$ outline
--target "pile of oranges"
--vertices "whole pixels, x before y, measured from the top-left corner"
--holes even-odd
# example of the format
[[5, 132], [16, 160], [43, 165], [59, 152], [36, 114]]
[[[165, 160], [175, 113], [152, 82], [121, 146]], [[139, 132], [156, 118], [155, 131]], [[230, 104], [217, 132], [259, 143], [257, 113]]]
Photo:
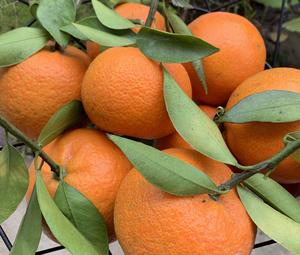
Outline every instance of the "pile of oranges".
[[[216, 12], [203, 15], [191, 22], [189, 27], [193, 34], [220, 49], [217, 53], [204, 59], [204, 69], [208, 86], [207, 96], [191, 63], [179, 64], [161, 64], [146, 57], [137, 47], [113, 47], [100, 52], [101, 47], [94, 42], [87, 42], [87, 54], [71, 45], [61, 52], [55, 50], [51, 42], [42, 50], [20, 64], [2, 70], [0, 74], [0, 113], [32, 139], [36, 139], [49, 118], [62, 106], [74, 99], [80, 99], [90, 120], [98, 128], [92, 129], [85, 126], [66, 132], [43, 149], [58, 163], [65, 167], [67, 174], [64, 180], [85, 195], [99, 210], [104, 217], [108, 228], [110, 240], [118, 239], [126, 255], [180, 255], [187, 254], [204, 255], [208, 254], [245, 255], [250, 254], [254, 242], [256, 230], [253, 223], [247, 214], [234, 189], [216, 201], [207, 195], [201, 195], [189, 197], [177, 197], [163, 192], [145, 180], [131, 164], [119, 148], [106, 137], [104, 132], [141, 139], [149, 139], [154, 140], [155, 147], [200, 169], [210, 176], [218, 185], [229, 179], [232, 173], [229, 167], [206, 157], [193, 150], [174, 129], [166, 110], [163, 93], [163, 66], [167, 70], [186, 94], [195, 101], [208, 116], [213, 119], [217, 106], [223, 106], [229, 109], [249, 95], [268, 90], [284, 90], [300, 92], [300, 71], [292, 68], [276, 68], [264, 71], [266, 56], [266, 50], [263, 39], [256, 27], [242, 16], [221, 12]], [[241, 164], [252, 165], [270, 157], [283, 147], [282, 137], [286, 134], [300, 129], [300, 121], [280, 124], [269, 123], [224, 124], [224, 137], [230, 149]], [[300, 181], [300, 165], [289, 156], [279, 166], [273, 175], [276, 180], [285, 183], [295, 183]], [[126, 3], [116, 7], [116, 12], [127, 19], [137, 19], [145, 22], [150, 8], [142, 4]], [[59, 181], [51, 173], [50, 167], [45, 164], [42, 169], [43, 176], [50, 194], [54, 196]], [[167, 30], [163, 15], [157, 12], [152, 27], [161, 30]], [[32, 191], [35, 179], [35, 168], [31, 166], [29, 194]]]

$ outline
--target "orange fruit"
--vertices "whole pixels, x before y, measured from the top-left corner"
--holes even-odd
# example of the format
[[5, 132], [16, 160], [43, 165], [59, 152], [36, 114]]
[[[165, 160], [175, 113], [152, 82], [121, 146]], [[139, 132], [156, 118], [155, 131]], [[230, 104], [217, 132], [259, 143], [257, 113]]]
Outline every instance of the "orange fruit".
[[88, 56], [92, 59], [96, 58], [100, 52], [100, 45], [96, 43], [91, 41], [87, 41], [86, 44], [87, 52]]
[[[230, 149], [242, 165], [253, 165], [269, 158], [278, 152], [284, 147], [283, 138], [288, 133], [300, 130], [300, 121], [294, 121], [296, 122], [282, 123], [266, 123], [254, 122], [242, 124], [225, 123], [225, 138]], [[230, 109], [236, 104], [244, 98], [257, 93], [270, 90], [285, 90], [300, 93], [300, 70], [289, 68], [275, 68], [261, 72], [245, 80], [232, 94], [226, 107], [227, 111]], [[273, 178], [283, 183], [291, 183], [300, 182], [300, 165], [291, 157], [289, 157], [280, 163], [272, 175]]]
[[[114, 232], [113, 223], [113, 216], [114, 204], [118, 189], [123, 179], [132, 167], [132, 165], [121, 151], [100, 131], [89, 129], [76, 129], [63, 134], [43, 149], [55, 161], [64, 167], [67, 173], [66, 177], [64, 178], [65, 182], [80, 191], [84, 196], [90, 200], [103, 216], [107, 225], [109, 234], [112, 238]], [[44, 164], [42, 171], [43, 178], [50, 194], [53, 197], [58, 186], [58, 180], [54, 176], [47, 164]], [[30, 169], [30, 181], [28, 194], [31, 194], [35, 180], [35, 170], [33, 164]]]
[[81, 84], [85, 72], [90, 62], [89, 58], [85, 53], [74, 47], [68, 46], [63, 53], [56, 51], [51, 51], [48, 47], [42, 50], [21, 63], [5, 69], [0, 77], [0, 114], [4, 116], [18, 128], [31, 138], [37, 138], [42, 128], [53, 114], [63, 105], [75, 99], [80, 99]]
[[208, 95], [205, 94], [200, 81], [190, 62], [185, 66], [190, 76], [193, 88], [193, 96], [196, 101], [205, 104], [217, 106], [226, 104], [226, 103], [232, 92], [240, 83], [249, 77], [264, 69], [266, 58], [266, 50], [263, 38], [259, 32], [253, 24], [245, 18], [236, 14], [224, 12], [215, 12], [202, 15], [190, 23], [189, 26], [194, 36], [198, 37], [220, 49], [220, 51], [204, 59], [204, 69], [208, 86]]
[[[92, 62], [85, 75], [82, 86], [82, 101], [87, 114], [93, 123], [101, 129], [117, 134], [149, 139], [157, 138], [165, 136], [171, 133], [174, 129], [166, 111], [163, 94], [163, 73], [160, 64], [149, 59], [137, 48], [129, 47], [117, 47], [108, 49], [102, 53]], [[165, 64], [166, 68], [181, 87], [185, 91], [187, 95], [191, 97], [191, 87], [188, 75], [184, 68], [181, 64]]]
[[[243, 255], [249, 255], [253, 246], [255, 235], [255, 226], [247, 214], [235, 190], [221, 196], [218, 201], [212, 200], [208, 194], [185, 197], [179, 197], [163, 192], [148, 182], [136, 170], [132, 169], [122, 182], [116, 199], [114, 217], [116, 235], [126, 255], [155, 255], [159, 254], [170, 255], [181, 255], [185, 254], [204, 255], [210, 254], [215, 255], [223, 254], [230, 255], [236, 254]], [[167, 153], [184, 161], [203, 171], [211, 177], [218, 185], [231, 178], [232, 171], [225, 165], [212, 160], [192, 150], [182, 149], [168, 149]]]
[[[115, 9], [115, 11], [121, 16], [127, 19], [134, 20], [139, 20], [144, 23], [146, 22], [148, 14], [150, 9], [149, 6], [138, 3], [124, 3], [120, 5], [118, 5]], [[157, 11], [154, 17], [154, 19], [151, 27], [159, 30], [163, 30], [164, 31], [166, 29], [165, 24], [165, 20], [163, 16]], [[87, 42], [87, 52], [89, 56], [93, 59], [100, 53], [99, 45], [97, 43], [93, 42]], [[137, 33], [140, 29], [141, 28], [137, 27], [132, 30]]]
[[[116, 12], [121, 16], [127, 19], [134, 20], [140, 20], [144, 25], [147, 19], [150, 8], [149, 6], [138, 3], [123, 3], [125, 4], [118, 5], [115, 9]], [[155, 14], [153, 22], [151, 26], [152, 28], [160, 30], [165, 30], [165, 20], [163, 16], [157, 11]], [[137, 30], [133, 30], [137, 32], [139, 31]]]
[[[176, 131], [171, 134], [165, 137], [160, 138], [155, 141], [155, 147], [161, 150], [163, 150], [169, 148], [181, 148], [192, 149], [192, 148], [180, 135], [177, 131]], [[211, 119], [213, 119], [216, 113], [216, 108], [210, 106], [204, 105], [200, 105], [201, 110], [205, 112]]]

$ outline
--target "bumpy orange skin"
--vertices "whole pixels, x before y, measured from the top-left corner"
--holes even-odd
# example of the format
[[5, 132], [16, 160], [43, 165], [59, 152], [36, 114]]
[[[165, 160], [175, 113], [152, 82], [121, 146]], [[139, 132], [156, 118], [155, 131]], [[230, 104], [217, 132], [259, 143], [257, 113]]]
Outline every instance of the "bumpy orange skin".
[[[161, 150], [167, 149], [170, 148], [181, 148], [192, 149], [192, 147], [180, 136], [178, 132], [177, 133], [176, 131], [171, 134], [165, 137], [160, 138], [155, 141], [155, 147]], [[213, 119], [216, 113], [216, 108], [214, 107], [209, 106], [205, 105], [200, 105], [201, 110], [205, 112], [211, 119]]]
[[[59, 137], [45, 148], [45, 152], [54, 160], [66, 169], [67, 175], [64, 180], [70, 185], [77, 189], [91, 201], [103, 216], [107, 225], [111, 239], [114, 233], [113, 222], [113, 216], [114, 204], [118, 189], [123, 179], [132, 167], [132, 165], [125, 156], [102, 132], [90, 129], [77, 129], [64, 134]], [[42, 174], [48, 190], [52, 197], [54, 196], [59, 183], [54, 177], [48, 165], [45, 163], [42, 169]], [[35, 172], [33, 164], [30, 169], [30, 181], [28, 194], [31, 194], [35, 180]]]
[[[160, 64], [149, 59], [141, 53], [139, 49], [131, 47], [116, 47], [109, 49], [102, 53], [93, 61], [85, 75], [82, 86], [82, 101], [87, 114], [94, 124], [103, 130], [117, 134], [149, 139], [159, 138], [170, 134], [174, 129], [168, 116], [165, 105], [163, 95], [163, 73]], [[190, 98], [191, 96], [191, 84], [187, 73], [181, 64], [165, 64], [166, 68]]]
[[90, 58], [85, 53], [74, 47], [70, 46], [62, 53], [57, 51], [53, 52], [45, 48], [20, 64], [4, 69], [3, 73], [0, 77], [0, 113], [31, 138], [37, 138], [42, 128], [53, 114], [62, 106], [72, 100], [76, 99], [80, 99], [81, 85], [84, 74], [87, 69], [90, 62]]
[[[143, 22], [144, 23], [146, 22], [149, 11], [149, 6], [138, 3], [124, 3], [120, 5], [118, 5], [115, 9], [115, 11], [121, 16], [127, 19], [135, 20], [139, 20]], [[164, 17], [157, 11], [154, 17], [154, 19], [151, 27], [156, 29], [165, 31], [166, 30]], [[89, 56], [93, 59], [100, 53], [100, 49], [98, 44], [94, 42], [87, 42], [87, 52]], [[137, 32], [141, 29], [138, 27], [131, 29], [135, 32]]]
[[[116, 12], [121, 16], [125, 18], [133, 20], [136, 19], [141, 21], [144, 23], [146, 22], [150, 8], [149, 6], [138, 3], [123, 3], [125, 4], [118, 5], [115, 9]], [[160, 30], [165, 30], [165, 20], [163, 16], [158, 12], [156, 12], [154, 18], [153, 22], [151, 26], [151, 27]], [[137, 31], [139, 30], [134, 30]]]
[[[145, 180], [134, 168], [125, 178], [119, 189], [115, 205], [115, 228], [117, 237], [126, 255], [155, 255], [159, 254], [170, 255], [181, 255], [185, 254], [204, 255], [210, 254], [215, 255], [249, 255], [253, 246], [255, 235], [255, 226], [247, 214], [234, 189], [227, 194], [220, 197], [219, 201], [214, 201], [207, 194], [187, 197], [178, 197], [163, 192]], [[168, 149], [167, 153], [185, 161], [208, 174], [218, 185], [229, 179], [232, 173], [228, 167], [201, 155], [195, 151], [184, 149]]]
[[266, 55], [266, 50], [263, 38], [254, 25], [245, 18], [236, 14], [221, 12], [216, 12], [202, 15], [188, 25], [194, 36], [198, 37], [220, 49], [220, 51], [204, 59], [204, 67], [208, 88], [208, 95], [205, 94], [200, 81], [195, 71], [190, 63], [184, 64], [190, 76], [193, 88], [193, 99], [204, 104], [217, 106], [226, 104], [226, 103], [232, 92], [241, 82], [260, 71], [264, 70]]
[[[300, 130], [300, 121], [285, 123], [261, 123], [255, 122], [243, 124], [239, 124], [225, 123], [225, 138], [230, 149], [240, 162], [245, 165], [252, 165], [267, 159], [272, 156], [284, 147], [282, 138], [288, 133]], [[261, 72], [245, 80], [232, 94], [225, 109], [230, 109], [237, 103], [244, 98], [253, 94], [269, 90], [285, 90], [300, 93], [300, 71], [292, 68], [275, 68]], [[283, 183], [293, 183], [300, 182], [300, 165], [291, 157], [289, 157], [281, 162], [274, 173], [272, 175], [273, 178]]]

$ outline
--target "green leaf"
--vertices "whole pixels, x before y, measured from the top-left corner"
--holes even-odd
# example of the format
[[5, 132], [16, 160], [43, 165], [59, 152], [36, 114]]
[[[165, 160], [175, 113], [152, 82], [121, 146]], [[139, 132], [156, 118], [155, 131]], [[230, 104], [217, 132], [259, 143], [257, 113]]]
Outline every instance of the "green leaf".
[[15, 1], [10, 1], [0, 0], [0, 34], [14, 29], [19, 27], [26, 26], [33, 20], [33, 18], [29, 10], [28, 6], [24, 4], [14, 0]]
[[69, 41], [69, 35], [61, 31], [60, 28], [66, 25], [75, 21], [76, 13], [76, 8], [73, 0], [41, 0], [37, 10], [37, 17], [42, 26], [50, 33], [58, 44], [62, 47], [66, 47]]
[[[254, 0], [257, 2], [269, 7], [275, 8], [277, 9], [282, 7], [282, 0]], [[298, 0], [291, 0], [291, 5], [294, 5], [298, 3]], [[289, 1], [286, 1], [286, 5], [287, 3]]]
[[299, 34], [300, 30], [300, 18], [296, 18], [294, 19], [293, 19], [283, 24], [283, 27], [287, 29], [288, 31], [293, 32], [298, 32]]
[[300, 254], [300, 224], [294, 221], [271, 207], [258, 198], [252, 193], [246, 189], [239, 186], [238, 191], [240, 197], [248, 213], [256, 225], [266, 234], [271, 238], [295, 254]]
[[259, 173], [249, 178], [245, 181], [245, 185], [249, 188], [270, 205], [295, 221], [300, 223], [300, 205], [299, 201], [292, 196], [289, 192], [282, 187], [282, 186], [272, 179], [260, 173]]
[[92, 3], [96, 14], [100, 22], [105, 26], [112, 29], [125, 29], [134, 28], [136, 25], [127, 19], [121, 16], [113, 10], [106, 6], [104, 4], [97, 0], [92, 0]]
[[35, 53], [37, 52], [45, 46], [49, 39], [49, 34], [45, 31], [41, 29], [35, 28], [23, 27], [25, 28], [19, 28], [11, 31], [4, 34], [0, 35], [0, 67], [5, 67], [17, 64], [25, 60]]
[[16, 209], [24, 197], [26, 193], [28, 185], [28, 172], [23, 158], [20, 154], [15, 148], [8, 144], [7, 144], [1, 152], [0, 150], [0, 207], [1, 205], [0, 214], [0, 224], [2, 224]]
[[[166, 13], [168, 20], [170, 23], [172, 27], [175, 32], [181, 34], [192, 35], [191, 31], [181, 18], [179, 17], [170, 9], [170, 8], [166, 10]], [[204, 70], [203, 64], [201, 59], [200, 59], [192, 62], [194, 68], [200, 80], [204, 90], [207, 95], [208, 93], [208, 89], [205, 75]], [[212, 46], [212, 50], [214, 50], [216, 48]]]
[[85, 117], [85, 113], [81, 102], [77, 100], [74, 100], [61, 107], [49, 120], [42, 130], [38, 138], [38, 143], [42, 146], [44, 146], [48, 144], [52, 141], [64, 131], [69, 128], [82, 121]]
[[73, 26], [86, 38], [99, 44], [102, 46], [114, 47], [121, 46], [126, 46], [130, 45], [135, 44], [136, 40], [134, 39], [136, 38], [131, 36], [131, 33], [128, 33], [128, 36], [121, 36], [102, 31], [85, 26], [79, 24], [73, 23]]
[[177, 7], [188, 9], [192, 9], [194, 8], [188, 1], [184, 0], [172, 0], [172, 4]]
[[121, 149], [138, 171], [142, 174], [145, 179], [165, 192], [179, 196], [188, 196], [212, 192], [222, 193], [217, 188], [213, 181], [203, 172], [184, 162], [152, 147], [139, 142], [109, 134], [109, 138]]
[[64, 215], [59, 209], [54, 202], [50, 196], [47, 190], [44, 182], [42, 176], [41, 171], [36, 171], [36, 182], [37, 196], [39, 204], [41, 210], [45, 220], [49, 227], [51, 231], [58, 241], [68, 250], [74, 255], [94, 255], [105, 254], [96, 251], [94, 247], [76, 228]]
[[[293, 132], [286, 135], [283, 140], [284, 140], [285, 145], [286, 144], [290, 142], [296, 141], [296, 140], [300, 139], [300, 131], [295, 131], [297, 132]], [[300, 163], [300, 149], [297, 150], [290, 155], [296, 160], [296, 161]]]
[[42, 232], [42, 217], [41, 212], [39, 207], [36, 193], [36, 189], [34, 187], [31, 197], [26, 213], [23, 219], [13, 246], [10, 255], [24, 255], [22, 254], [30, 255], [34, 255], [38, 247], [40, 240]]
[[187, 142], [195, 149], [205, 155], [216, 160], [232, 165], [236, 165], [238, 163], [229, 150], [225, 143], [221, 133], [216, 124], [185, 94], [166, 70], [164, 68], [164, 94], [166, 106], [171, 120], [176, 130], [183, 138]]
[[84, 236], [94, 245], [96, 250], [100, 250], [102, 254], [108, 254], [108, 246], [109, 242], [105, 223], [103, 218], [96, 207], [82, 194], [77, 190], [70, 186], [66, 183], [61, 181], [56, 192], [54, 200], [58, 207], [63, 213]]
[[292, 122], [300, 119], [300, 93], [296, 93], [288, 91], [278, 90], [272, 90], [259, 93], [246, 97], [227, 111], [226, 110], [225, 114], [218, 119], [218, 122], [246, 123], [249, 122], [268, 122], [277, 123]]
[[76, 15], [76, 20], [82, 20], [82, 19], [90, 16], [94, 16], [96, 15], [95, 13], [91, 2], [87, 2], [89, 3], [82, 4], [78, 7]]
[[202, 40], [193, 36], [177, 34], [160, 31], [145, 27], [142, 28], [137, 35], [137, 40], [136, 44], [145, 55], [155, 60], [162, 62], [178, 63], [189, 62], [200, 59], [215, 53], [218, 49], [214, 47]]
[[29, 3], [30, 9], [30, 13], [31, 11], [32, 16], [36, 18], [37, 14], [35, 13], [37, 13], [37, 9], [39, 5], [40, 1], [41, 0], [30, 0]]

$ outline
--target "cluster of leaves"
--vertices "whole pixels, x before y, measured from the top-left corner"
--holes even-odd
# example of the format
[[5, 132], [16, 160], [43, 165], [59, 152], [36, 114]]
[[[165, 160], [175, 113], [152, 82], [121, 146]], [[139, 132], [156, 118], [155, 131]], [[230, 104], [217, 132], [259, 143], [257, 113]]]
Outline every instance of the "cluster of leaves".
[[[136, 35], [130, 30], [137, 25], [134, 22], [123, 18], [100, 1], [92, 0], [95, 15], [76, 21], [76, 6], [74, 0], [57, 0], [53, 1], [41, 0], [39, 4], [31, 4], [31, 10], [38, 20], [39, 28], [23, 27], [6, 33], [0, 36], [0, 66], [11, 66], [25, 60], [45, 46], [49, 39], [54, 39], [62, 48], [66, 47], [71, 38], [94, 41], [105, 47], [124, 46], [136, 46], [148, 57], [161, 62], [193, 62], [200, 77], [205, 81], [201, 59], [217, 51], [215, 47], [197, 38], [193, 37], [183, 21], [173, 12], [172, 8], [163, 5], [162, 9], [174, 33], [159, 31], [143, 26]], [[35, 161], [37, 181], [28, 208], [21, 225], [11, 254], [34, 254], [41, 236], [41, 221], [42, 215], [58, 241], [74, 254], [108, 254], [108, 240], [104, 222], [102, 217], [92, 203], [79, 192], [65, 183], [60, 173], [59, 187], [53, 201], [46, 189], [38, 163], [37, 158], [43, 147], [66, 129], [81, 120], [85, 114], [79, 101], [74, 101], [60, 109], [50, 120], [43, 130], [36, 144], [39, 150], [35, 151], [37, 156]], [[255, 174], [238, 186], [239, 195], [253, 221], [269, 236], [296, 254], [300, 254], [299, 238], [300, 228], [300, 204], [276, 182], [261, 174]], [[147, 145], [111, 134], [109, 137], [117, 144], [142, 175], [150, 182], [162, 190], [177, 196], [188, 196], [206, 193], [216, 196], [227, 193], [226, 185], [217, 186], [206, 174], [188, 164]], [[183, 138], [197, 151], [215, 160], [240, 168], [249, 174], [253, 169], [241, 166], [229, 150], [216, 123], [209, 119], [192, 100], [188, 98], [168, 73], [164, 69], [164, 95], [168, 112], [174, 126]], [[218, 118], [218, 122], [246, 123], [251, 121], [274, 122], [279, 123], [300, 120], [299, 106], [300, 94], [283, 91], [269, 91], [248, 97]], [[28, 174], [23, 158], [8, 142], [0, 154], [0, 167], [3, 174], [0, 178], [0, 204], [5, 206], [0, 210], [0, 224], [10, 216], [25, 195], [28, 185]], [[299, 133], [286, 135], [286, 148], [299, 142]], [[299, 153], [295, 152], [293, 156], [299, 160]], [[60, 167], [59, 172], [63, 173], [64, 169]]]

